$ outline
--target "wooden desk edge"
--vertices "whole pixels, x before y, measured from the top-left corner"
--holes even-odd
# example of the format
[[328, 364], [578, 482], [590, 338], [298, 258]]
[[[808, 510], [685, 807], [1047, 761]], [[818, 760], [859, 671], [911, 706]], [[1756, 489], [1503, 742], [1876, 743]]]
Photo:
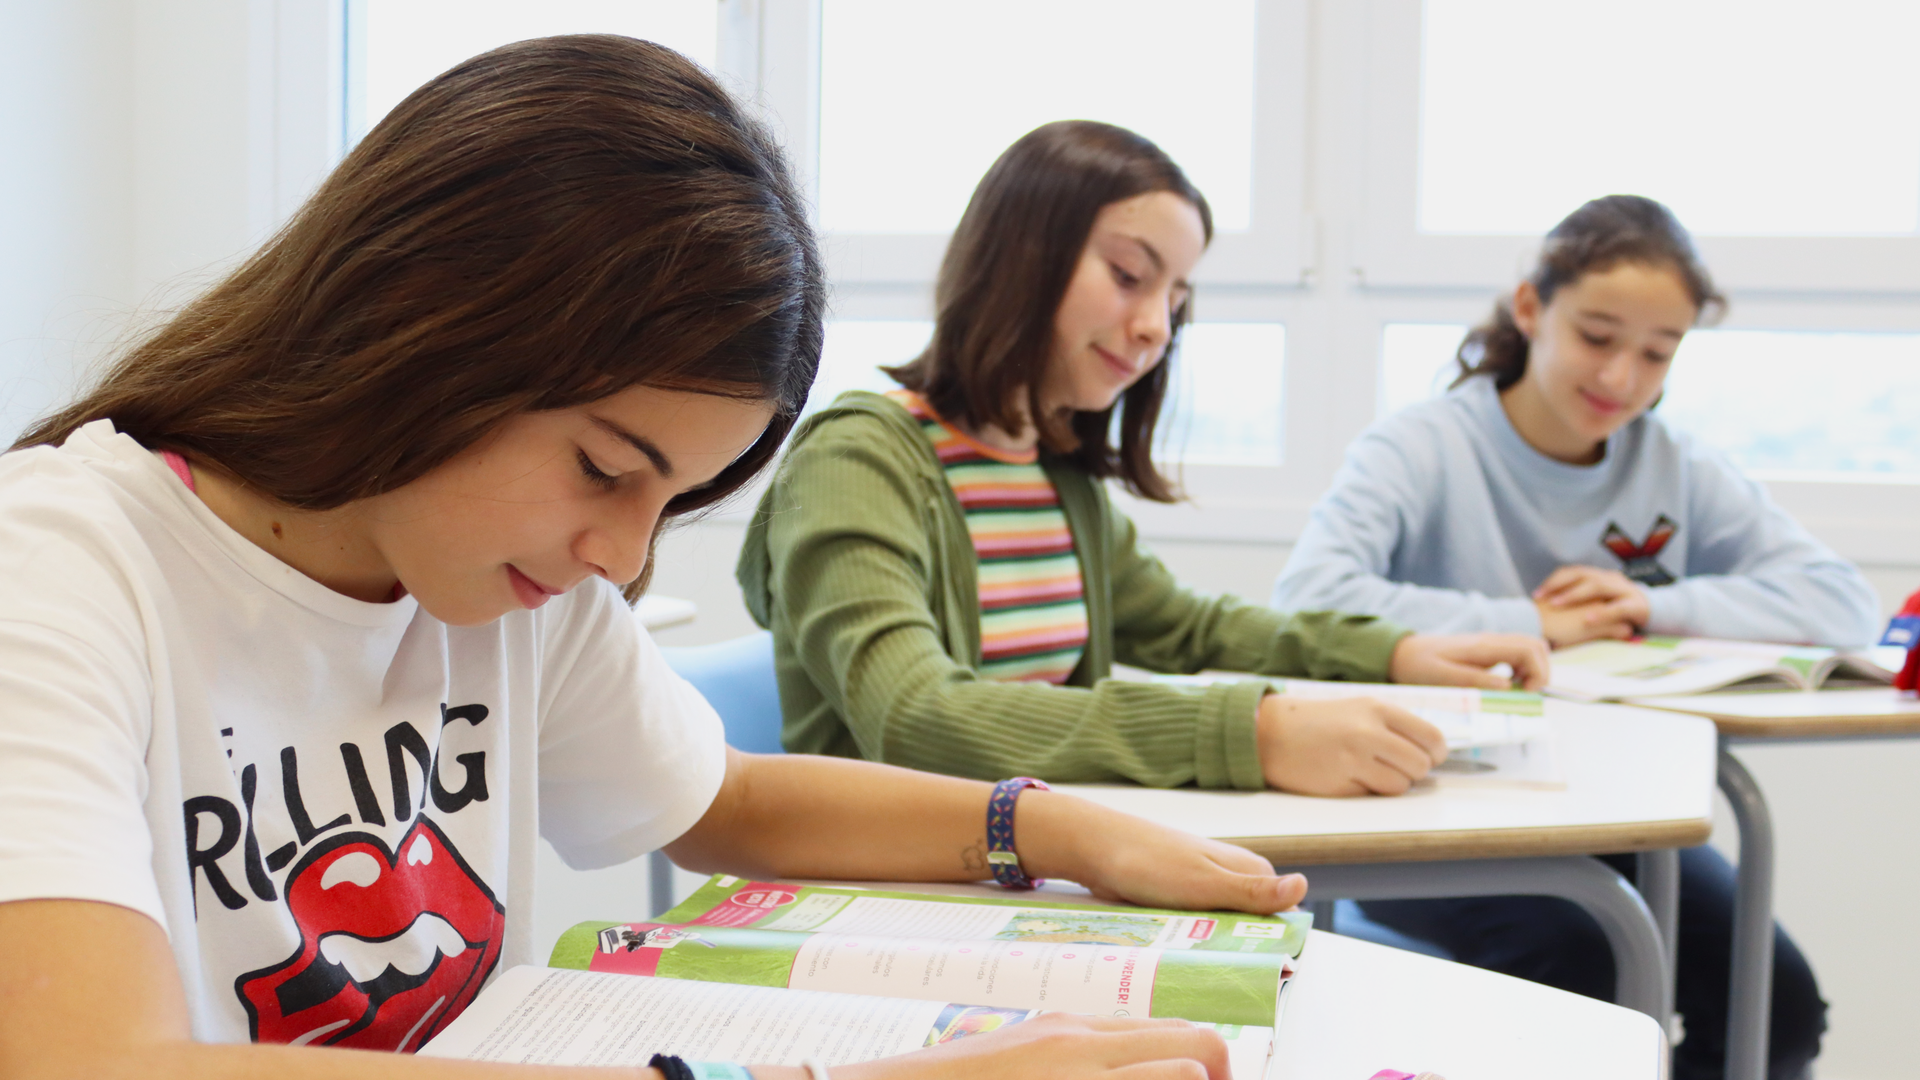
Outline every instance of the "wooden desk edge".
[[1744, 738], [1797, 738], [1850, 737], [1879, 735], [1892, 736], [1920, 734], [1920, 712], [1873, 716], [1810, 716], [1770, 718], [1728, 714], [1673, 705], [1636, 703], [1637, 706], [1686, 715], [1698, 716], [1711, 720], [1721, 734]]
[[1347, 864], [1608, 854], [1687, 847], [1707, 842], [1712, 828], [1710, 817], [1617, 825], [1588, 825], [1539, 828], [1249, 837], [1217, 837], [1247, 849], [1279, 865]]

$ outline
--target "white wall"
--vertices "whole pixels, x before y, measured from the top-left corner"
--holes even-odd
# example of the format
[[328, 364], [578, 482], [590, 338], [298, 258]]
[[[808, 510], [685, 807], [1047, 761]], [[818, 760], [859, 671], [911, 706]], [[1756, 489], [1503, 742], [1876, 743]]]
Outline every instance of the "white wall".
[[0, 163], [0, 442], [8, 443], [25, 422], [67, 396], [77, 367], [95, 354], [97, 342], [118, 332], [120, 316], [132, 301], [134, 233], [132, 129], [133, 33], [127, 3], [67, 4], [19, 0], [0, 6], [6, 25], [0, 36]]

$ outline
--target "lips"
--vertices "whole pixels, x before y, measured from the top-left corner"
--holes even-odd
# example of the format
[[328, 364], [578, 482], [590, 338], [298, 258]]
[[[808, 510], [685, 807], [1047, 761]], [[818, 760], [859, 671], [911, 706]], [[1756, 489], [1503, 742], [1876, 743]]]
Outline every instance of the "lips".
[[1131, 380], [1139, 374], [1138, 369], [1117, 355], [1098, 346], [1093, 346], [1094, 351], [1098, 354], [1116, 376], [1124, 380]]
[[536, 581], [510, 564], [507, 567], [508, 578], [517, 598], [523, 606], [529, 609], [535, 609], [543, 605], [554, 595], [559, 595], [561, 590], [552, 589]]
[[235, 981], [256, 1041], [412, 1051], [465, 1009], [498, 961], [504, 934], [504, 910], [435, 825], [422, 816], [391, 853], [378, 837], [363, 833], [335, 835], [312, 850], [290, 871], [285, 889], [289, 910], [301, 932], [301, 947], [280, 965], [243, 975]]

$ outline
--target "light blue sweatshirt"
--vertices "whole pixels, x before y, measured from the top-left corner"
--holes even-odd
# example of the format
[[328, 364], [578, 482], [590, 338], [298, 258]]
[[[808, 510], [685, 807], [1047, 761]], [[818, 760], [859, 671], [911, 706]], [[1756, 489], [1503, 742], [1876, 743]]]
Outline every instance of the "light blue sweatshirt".
[[1332, 609], [1379, 616], [1427, 632], [1505, 631], [1538, 634], [1541, 626], [1530, 594], [1554, 569], [1571, 563], [1620, 570], [1649, 588], [1649, 633], [1850, 646], [1870, 645], [1879, 628], [1878, 598], [1859, 570], [1810, 535], [1724, 457], [1646, 414], [1609, 438], [1602, 462], [1589, 466], [1569, 465], [1539, 453], [1522, 439], [1506, 416], [1490, 377], [1477, 377], [1447, 394], [1376, 422], [1353, 443], [1330, 491], [1318, 502], [1273, 591], [1272, 604], [1282, 610]]

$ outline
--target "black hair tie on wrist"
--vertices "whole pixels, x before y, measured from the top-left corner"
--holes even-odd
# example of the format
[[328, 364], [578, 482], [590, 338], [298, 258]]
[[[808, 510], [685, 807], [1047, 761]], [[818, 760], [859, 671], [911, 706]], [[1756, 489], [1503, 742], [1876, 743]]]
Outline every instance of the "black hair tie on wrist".
[[655, 1053], [648, 1062], [649, 1067], [659, 1070], [666, 1080], [696, 1080], [692, 1070], [681, 1057]]

